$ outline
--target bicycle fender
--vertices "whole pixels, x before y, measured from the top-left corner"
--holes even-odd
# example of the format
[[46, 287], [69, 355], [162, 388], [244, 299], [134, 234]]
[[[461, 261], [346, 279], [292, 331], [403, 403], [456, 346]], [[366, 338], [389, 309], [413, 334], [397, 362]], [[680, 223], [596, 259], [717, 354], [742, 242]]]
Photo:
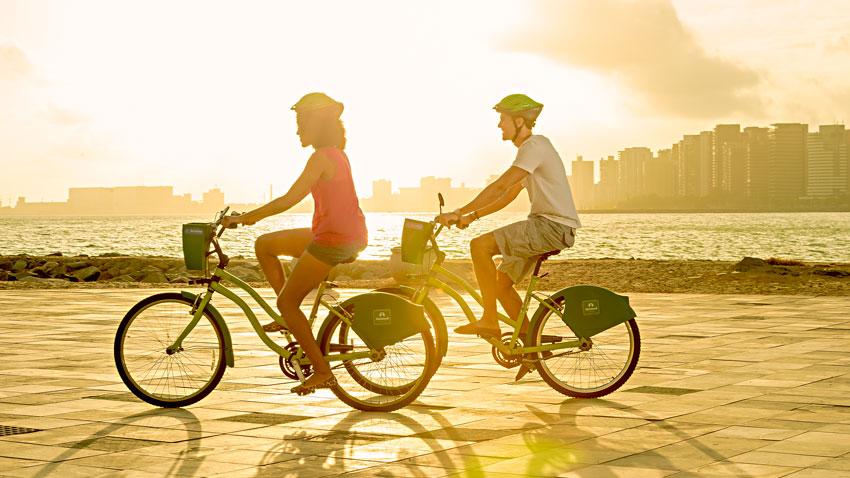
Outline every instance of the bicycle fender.
[[[447, 356], [448, 342], [448, 337], [447, 326], [444, 318], [441, 312], [432, 299], [426, 297], [422, 304], [428, 312], [429, 316], [433, 318], [433, 325], [436, 341], [439, 345], [438, 354], [443, 357]], [[388, 287], [375, 290], [377, 292], [385, 292], [404, 296], [410, 299], [415, 295], [416, 289], [406, 286], [400, 286], [396, 287]]]
[[[224, 342], [226, 363], [228, 367], [233, 367], [235, 362], [234, 357], [231, 335], [227, 326], [220, 312], [210, 303], [208, 303], [205, 309], [208, 310], [221, 328]], [[197, 298], [196, 294], [186, 291], [180, 291], [181, 295], [186, 298], [193, 301]]]
[[[562, 320], [578, 337], [589, 338], [603, 331], [636, 317], [636, 312], [630, 307], [628, 297], [619, 295], [609, 290], [600, 287], [585, 285], [581, 285], [563, 289], [551, 295], [547, 302], [551, 305], [553, 301], [561, 297], [565, 298]], [[532, 318], [526, 339], [528, 344], [537, 322], [549, 309], [541, 303]]]

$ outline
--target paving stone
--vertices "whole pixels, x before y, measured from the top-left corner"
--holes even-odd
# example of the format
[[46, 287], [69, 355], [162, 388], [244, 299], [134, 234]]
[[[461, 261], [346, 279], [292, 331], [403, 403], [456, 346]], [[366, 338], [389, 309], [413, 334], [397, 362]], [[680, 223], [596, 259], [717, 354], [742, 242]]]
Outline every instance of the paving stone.
[[[119, 379], [112, 360], [112, 343], [118, 322], [134, 303], [160, 290], [127, 289], [87, 290], [0, 290], [0, 426], [39, 429], [34, 433], [0, 436], [0, 476], [226, 476], [230, 478], [354, 476], [441, 476], [702, 477], [741, 476], [836, 477], [850, 472], [850, 297], [631, 294], [643, 341], [639, 366], [621, 390], [599, 400], [570, 399], [550, 389], [535, 371], [514, 383], [515, 369], [507, 370], [493, 362], [489, 345], [475, 337], [454, 335], [450, 330], [468, 320], [447, 295], [432, 295], [444, 314], [451, 334], [448, 356], [422, 396], [412, 405], [393, 413], [354, 412], [327, 390], [304, 398], [289, 394], [293, 382], [281, 375], [275, 354], [266, 350], [236, 306], [217, 300], [232, 333], [237, 366], [227, 370], [219, 387], [199, 403], [184, 409], [159, 409], [138, 400]], [[341, 301], [362, 291], [340, 289]], [[30, 324], [50, 321], [50, 329], [33, 329]], [[271, 300], [274, 291], [262, 289], [261, 295]]]

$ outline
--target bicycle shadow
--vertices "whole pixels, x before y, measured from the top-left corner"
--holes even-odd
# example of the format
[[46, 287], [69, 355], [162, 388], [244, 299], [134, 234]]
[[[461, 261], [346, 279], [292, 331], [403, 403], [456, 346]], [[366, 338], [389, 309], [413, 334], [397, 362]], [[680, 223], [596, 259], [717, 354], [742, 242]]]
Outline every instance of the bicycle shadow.
[[[75, 446], [60, 454], [51, 462], [32, 476], [37, 477], [55, 476], [58, 467], [67, 461], [74, 459], [76, 454], [88, 448], [102, 450], [101, 446], [106, 445], [101, 441], [118, 440], [133, 441], [120, 436], [119, 432], [124, 428], [144, 426], [172, 430], [180, 428], [186, 431], [186, 437], [181, 441], [186, 443], [187, 449], [179, 453], [171, 462], [171, 466], [167, 471], [161, 472], [163, 476], [192, 476], [199, 468], [204, 458], [197, 454], [198, 447], [189, 446], [199, 442], [203, 434], [201, 427], [201, 423], [193, 413], [185, 409], [180, 408], [168, 409], [157, 408], [140, 412], [122, 419], [117, 423], [110, 423], [104, 424], [103, 428], [90, 435], [86, 438], [75, 442]], [[168, 426], [168, 421], [174, 421], [174, 426]], [[171, 443], [163, 440], [162, 444]], [[155, 442], [158, 440], [145, 440]], [[151, 421], [155, 423], [145, 423]]]
[[[685, 443], [697, 449], [704, 457], [711, 458], [717, 463], [729, 458], [698, 440], [699, 435], [688, 433], [664, 419], [660, 419], [643, 412], [638, 408], [621, 404], [615, 401], [606, 399], [572, 399], [563, 401], [558, 413], [545, 412], [531, 405], [526, 405], [527, 410], [533, 414], [535, 418], [547, 425], [521, 433], [532, 455], [525, 468], [525, 474], [529, 476], [581, 476], [583, 467], [614, 461], [620, 458], [606, 459], [602, 458], [596, 463], [586, 457], [590, 449], [579, 446], [578, 442], [594, 436], [572, 437], [577, 439], [558, 438], [558, 433], [552, 433], [556, 428], [570, 425], [562, 418], [572, 416], [574, 428], [581, 429], [578, 418], [582, 416], [601, 421], [632, 418], [644, 420], [646, 424], [635, 428], [662, 430], [666, 434], [671, 434], [680, 440], [660, 445], [656, 448]], [[648, 451], [655, 461], [646, 467], [665, 470], [686, 471], [680, 468], [669, 459], [660, 454], [652, 454], [653, 448], [637, 445], [633, 453], [626, 452], [621, 458]], [[593, 470], [593, 477], [616, 478], [623, 476], [623, 470], [628, 470], [627, 465], [620, 465], [617, 471], [598, 468]], [[581, 414], [582, 410], [601, 406], [615, 409], [623, 412], [607, 416]], [[751, 478], [755, 476], [731, 462], [731, 468], [723, 471], [744, 478]], [[593, 448], [592, 452], [608, 452], [618, 454], [624, 452], [623, 446], [606, 448], [602, 446]], [[598, 436], [605, 438], [605, 434]]]
[[[253, 478], [271, 478], [307, 476], [315, 476], [314, 467], [321, 467], [325, 472], [347, 476], [414, 477], [429, 478], [434, 467], [444, 468], [452, 472], [460, 472], [467, 468], [477, 468], [481, 466], [477, 456], [464, 457], [464, 463], [458, 463], [446, 452], [456, 447], [448, 445], [453, 442], [464, 442], [460, 433], [445, 417], [421, 404], [413, 404], [401, 411], [386, 413], [352, 411], [340, 418], [339, 422], [328, 431], [300, 431], [281, 435], [281, 445], [267, 451], [261, 462], [265, 462], [282, 454], [302, 455], [293, 460], [259, 466]], [[310, 453], [310, 449], [316, 447], [333, 448], [331, 452], [321, 455]], [[418, 464], [413, 458], [424, 455], [433, 455], [427, 465]], [[436, 431], [441, 431], [441, 440], [427, 439]], [[364, 460], [374, 462], [363, 467]], [[423, 450], [423, 444], [427, 444], [428, 450]]]

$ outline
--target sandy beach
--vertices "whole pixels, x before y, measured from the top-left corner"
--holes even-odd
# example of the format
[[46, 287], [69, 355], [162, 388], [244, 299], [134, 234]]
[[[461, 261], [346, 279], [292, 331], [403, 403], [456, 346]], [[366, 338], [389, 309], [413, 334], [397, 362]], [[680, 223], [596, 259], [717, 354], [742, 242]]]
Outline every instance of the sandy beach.
[[[632, 259], [551, 260], [544, 263], [540, 273], [548, 273], [538, 282], [538, 289], [552, 291], [573, 285], [588, 284], [607, 288], [617, 292], [742, 294], [820, 295], [850, 296], [850, 264], [826, 263], [803, 263], [787, 261], [771, 264], [758, 259], [748, 258], [739, 262], [713, 261], [667, 261]], [[187, 272], [180, 258], [146, 257], [24, 256], [0, 256], [0, 289], [89, 288], [125, 288], [152, 287], [177, 288], [190, 286], [193, 274]], [[389, 261], [364, 261], [339, 266], [334, 272], [333, 280], [343, 287], [370, 289], [399, 283], [400, 274]], [[256, 261], [248, 259], [234, 259], [228, 267], [229, 271], [256, 287], [269, 287]], [[445, 261], [446, 267], [474, 283], [474, 277], [470, 260]]]

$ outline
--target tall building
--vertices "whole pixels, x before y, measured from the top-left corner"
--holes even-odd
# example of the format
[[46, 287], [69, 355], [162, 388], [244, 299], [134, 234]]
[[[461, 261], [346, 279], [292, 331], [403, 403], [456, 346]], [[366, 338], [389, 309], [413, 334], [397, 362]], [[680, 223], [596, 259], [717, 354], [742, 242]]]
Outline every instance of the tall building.
[[579, 155], [576, 160], [571, 163], [571, 170], [570, 185], [576, 205], [577, 209], [589, 209], [593, 199], [594, 173], [594, 163], [591, 161], [586, 161]]
[[714, 156], [714, 136], [712, 131], [704, 131], [699, 134], [700, 141], [699, 164], [699, 176], [698, 180], [699, 188], [698, 196], [706, 196], [712, 191], [712, 163]]
[[788, 201], [795, 201], [805, 195], [806, 177], [806, 166], [808, 125], [797, 123], [776, 123], [769, 132], [768, 169], [768, 196], [771, 202], [778, 204]]
[[646, 178], [646, 194], [661, 197], [671, 197], [676, 195], [676, 164], [673, 162], [671, 149], [658, 150], [657, 156], [649, 159], [646, 164], [645, 174]]
[[600, 159], [600, 179], [597, 185], [597, 201], [609, 205], [620, 199], [619, 193], [620, 185], [620, 162], [616, 160], [612, 155], [605, 159]]
[[806, 167], [806, 198], [829, 198], [848, 194], [848, 155], [847, 132], [844, 125], [821, 125], [818, 132], [808, 134], [807, 147], [808, 151]]
[[645, 167], [647, 162], [652, 158], [652, 153], [650, 149], [645, 147], [630, 147], [618, 152], [618, 158], [620, 162], [620, 185], [622, 192], [622, 196], [626, 199], [645, 195], [646, 185]]
[[684, 135], [682, 140], [678, 144], [678, 157], [677, 188], [680, 196], [698, 197], [703, 195], [702, 169], [703, 169], [701, 149], [701, 135]]
[[745, 184], [744, 188], [745, 196], [756, 201], [763, 201], [768, 197], [769, 159], [769, 129], [761, 127], [747, 127], [742, 130], [745, 168]]
[[739, 124], [722, 124], [716, 126], [713, 133], [712, 182], [712, 189], [727, 192], [743, 193], [745, 178], [744, 157]]
[[219, 210], [223, 209], [225, 202], [225, 197], [223, 192], [218, 188], [215, 188], [203, 193], [202, 198], [203, 206], [208, 209], [215, 210]]

